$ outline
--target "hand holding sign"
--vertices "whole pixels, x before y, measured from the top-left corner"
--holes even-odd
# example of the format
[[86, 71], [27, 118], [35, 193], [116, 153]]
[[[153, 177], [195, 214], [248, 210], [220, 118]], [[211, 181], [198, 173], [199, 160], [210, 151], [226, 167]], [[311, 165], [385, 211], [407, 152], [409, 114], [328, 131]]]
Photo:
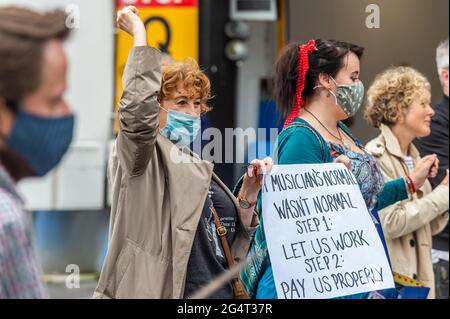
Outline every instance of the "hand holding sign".
[[247, 172], [244, 178], [243, 184], [241, 190], [241, 195], [246, 198], [252, 201], [256, 201], [262, 185], [264, 175], [270, 173], [272, 169], [273, 165], [273, 161], [269, 156], [263, 160], [254, 159], [247, 168]]
[[351, 170], [352, 166], [352, 162], [351, 162], [350, 158], [344, 155], [341, 155], [335, 159], [334, 162], [334, 163], [338, 164], [340, 163], [345, 165], [347, 169]]

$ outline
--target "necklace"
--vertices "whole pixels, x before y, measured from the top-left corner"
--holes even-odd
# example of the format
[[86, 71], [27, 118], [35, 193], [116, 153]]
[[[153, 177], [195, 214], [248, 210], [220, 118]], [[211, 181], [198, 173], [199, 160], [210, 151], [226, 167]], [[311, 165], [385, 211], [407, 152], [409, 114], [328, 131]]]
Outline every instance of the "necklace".
[[337, 131], [339, 136], [337, 136], [330, 131], [314, 114], [307, 109], [305, 108], [304, 110], [312, 116], [328, 133], [336, 139], [340, 141], [343, 145], [345, 149], [350, 150], [351, 150], [351, 147], [348, 141], [344, 140], [338, 126]]

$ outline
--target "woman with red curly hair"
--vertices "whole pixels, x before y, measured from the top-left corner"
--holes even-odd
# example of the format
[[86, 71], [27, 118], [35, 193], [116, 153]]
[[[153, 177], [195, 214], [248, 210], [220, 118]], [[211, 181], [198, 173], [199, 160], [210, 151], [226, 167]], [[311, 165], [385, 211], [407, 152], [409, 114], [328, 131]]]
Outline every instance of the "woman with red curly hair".
[[[210, 81], [194, 60], [167, 64], [162, 68], [162, 55], [159, 51], [147, 46], [147, 34], [143, 23], [139, 18], [135, 7], [130, 6], [118, 11], [118, 27], [134, 37], [134, 47], [131, 51], [123, 77], [124, 89], [119, 105], [121, 130], [111, 153], [108, 176], [112, 189], [112, 201], [109, 248], [94, 298], [163, 298], [172, 299], [188, 297], [234, 264], [245, 258], [249, 245], [249, 233], [259, 223], [252, 210], [261, 186], [261, 168], [271, 169], [270, 160], [252, 162], [252, 168], [246, 177], [238, 200], [213, 172], [213, 164], [198, 158], [187, 148], [195, 139], [200, 129], [200, 115], [209, 110], [207, 103], [211, 96]], [[230, 299], [241, 292], [239, 282], [236, 278], [213, 294], [211, 298]]]

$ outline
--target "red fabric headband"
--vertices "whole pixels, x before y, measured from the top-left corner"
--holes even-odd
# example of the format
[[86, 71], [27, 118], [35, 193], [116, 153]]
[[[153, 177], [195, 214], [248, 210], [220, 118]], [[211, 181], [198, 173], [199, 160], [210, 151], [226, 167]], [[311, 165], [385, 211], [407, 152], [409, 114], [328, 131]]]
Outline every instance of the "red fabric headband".
[[285, 122], [284, 127], [286, 127], [293, 122], [295, 118], [297, 118], [301, 110], [304, 106], [305, 101], [302, 95], [305, 85], [306, 75], [309, 69], [309, 53], [317, 50], [314, 40], [310, 40], [306, 45], [300, 45], [299, 48], [298, 71], [297, 83], [296, 92], [296, 97], [294, 106], [291, 112], [287, 118]]

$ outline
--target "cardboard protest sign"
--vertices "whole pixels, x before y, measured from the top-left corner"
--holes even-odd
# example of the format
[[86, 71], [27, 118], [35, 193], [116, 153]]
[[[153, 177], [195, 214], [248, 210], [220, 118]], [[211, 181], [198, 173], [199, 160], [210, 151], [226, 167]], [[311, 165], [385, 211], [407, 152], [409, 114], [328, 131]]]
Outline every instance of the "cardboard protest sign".
[[278, 296], [281, 299], [319, 299], [332, 298], [394, 287], [393, 276], [382, 243], [353, 174], [343, 164], [316, 164], [312, 165], [285, 165], [275, 166], [270, 174], [265, 176], [262, 196], [264, 228]]

